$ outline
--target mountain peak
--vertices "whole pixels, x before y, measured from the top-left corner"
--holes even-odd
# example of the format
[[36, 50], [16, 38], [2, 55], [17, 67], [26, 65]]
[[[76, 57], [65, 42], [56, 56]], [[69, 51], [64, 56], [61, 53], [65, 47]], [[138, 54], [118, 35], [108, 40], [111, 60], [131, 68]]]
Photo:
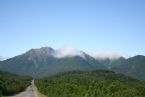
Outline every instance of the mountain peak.
[[26, 57], [27, 55], [29, 60], [34, 60], [37, 56], [37, 59], [41, 59], [41, 60], [47, 57], [48, 56], [52, 56], [55, 51], [53, 48], [49, 47], [41, 47], [43, 48], [33, 49], [32, 49], [25, 53]]
[[46, 54], [44, 55], [49, 54], [50, 54], [55, 51], [53, 48], [49, 47], [41, 47], [43, 48], [33, 49], [30, 50], [26, 53], [33, 54]]
[[134, 58], [138, 57], [139, 58], [145, 58], [145, 56], [141, 55], [138, 55], [134, 56]]
[[136, 60], [143, 61], [144, 64], [145, 56], [141, 55], [136, 55], [136, 56], [128, 58], [130, 60]]

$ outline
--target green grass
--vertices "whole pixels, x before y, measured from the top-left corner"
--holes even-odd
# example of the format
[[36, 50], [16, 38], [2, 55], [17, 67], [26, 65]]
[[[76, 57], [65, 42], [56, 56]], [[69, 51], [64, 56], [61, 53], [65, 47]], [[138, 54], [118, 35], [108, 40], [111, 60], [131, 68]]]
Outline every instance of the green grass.
[[37, 92], [38, 97], [47, 97], [47, 96], [43, 94], [38, 91]]
[[35, 85], [37, 95], [39, 96], [37, 97], [47, 97], [47, 96], [41, 93], [40, 92]]

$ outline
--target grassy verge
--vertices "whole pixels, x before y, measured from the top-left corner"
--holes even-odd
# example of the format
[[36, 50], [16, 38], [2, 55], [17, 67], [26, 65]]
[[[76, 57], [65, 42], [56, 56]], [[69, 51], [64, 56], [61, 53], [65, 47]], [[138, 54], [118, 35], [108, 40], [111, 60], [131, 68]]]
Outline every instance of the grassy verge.
[[39, 97], [47, 97], [47, 96], [39, 92], [39, 91], [35, 85], [36, 92], [38, 96]]
[[47, 97], [47, 96], [41, 93], [37, 90], [37, 93], [38, 97]]

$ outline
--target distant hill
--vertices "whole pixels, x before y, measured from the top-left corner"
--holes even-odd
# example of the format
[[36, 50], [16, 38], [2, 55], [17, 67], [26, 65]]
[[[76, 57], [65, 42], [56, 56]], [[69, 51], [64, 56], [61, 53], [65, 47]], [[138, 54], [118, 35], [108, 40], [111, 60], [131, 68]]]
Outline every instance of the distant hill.
[[6, 71], [17, 74], [22, 75], [29, 75], [33, 77], [42, 77], [56, 74], [67, 71], [78, 70], [89, 70], [102, 69], [106, 69], [106, 67], [92, 57], [81, 51], [70, 48], [60, 49], [62, 50], [57, 51], [49, 47], [42, 47], [44, 48], [36, 49], [32, 49], [27, 52], [23, 54], [6, 60], [1, 62], [0, 65], [0, 70]]
[[113, 64], [118, 64], [120, 65], [110, 68], [113, 70], [117, 72], [122, 73], [126, 75], [129, 75], [136, 78], [143, 80], [145, 80], [145, 56], [139, 55], [132, 57], [125, 60], [119, 60], [115, 63]]
[[108, 59], [110, 58], [103, 59], [99, 60], [101, 59], [95, 59], [98, 61], [105, 66], [107, 66], [105, 67], [109, 69], [107, 70], [112, 70], [116, 72], [122, 73], [123, 74], [128, 75], [141, 80], [145, 80], [145, 56], [141, 55], [139, 55], [129, 58], [126, 59], [126, 58], [121, 57], [117, 59]]
[[22, 76], [21, 77], [17, 75], [6, 72], [4, 72], [0, 71], [0, 97], [3, 96], [7, 96], [15, 94], [20, 92], [24, 90], [24, 88], [25, 90], [27, 86], [30, 85], [31, 78], [30, 77]]
[[123, 57], [122, 57], [115, 59], [111, 59], [107, 58], [105, 59], [95, 59], [98, 61], [109, 69], [116, 67], [118, 67], [126, 62], [126, 59]]
[[36, 85], [41, 93], [45, 94], [48, 97], [145, 97], [145, 83], [135, 79], [128, 76], [125, 76], [121, 74], [116, 74], [115, 72], [109, 71], [95, 70], [97, 71], [84, 72], [86, 71], [78, 71], [68, 72], [61, 74], [56, 75], [45, 78], [39, 79], [35, 81]]

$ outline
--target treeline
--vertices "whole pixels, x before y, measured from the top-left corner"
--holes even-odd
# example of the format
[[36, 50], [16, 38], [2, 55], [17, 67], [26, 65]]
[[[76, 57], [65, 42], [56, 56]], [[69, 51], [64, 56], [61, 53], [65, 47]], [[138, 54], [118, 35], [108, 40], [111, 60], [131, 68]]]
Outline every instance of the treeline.
[[35, 81], [35, 83], [41, 93], [45, 94], [48, 97], [145, 97], [145, 83], [141, 81], [134, 79], [130, 77], [119, 74], [117, 74], [111, 71], [104, 71], [98, 70], [100, 71], [84, 72], [79, 71], [69, 72], [46, 78], [43, 78]]
[[24, 76], [26, 77], [22, 77], [12, 74], [5, 72], [1, 72], [0, 70], [0, 97], [3, 96], [7, 96], [15, 94], [20, 92], [24, 90], [24, 88], [25, 90], [27, 86], [30, 85], [31, 78], [29, 77]]

